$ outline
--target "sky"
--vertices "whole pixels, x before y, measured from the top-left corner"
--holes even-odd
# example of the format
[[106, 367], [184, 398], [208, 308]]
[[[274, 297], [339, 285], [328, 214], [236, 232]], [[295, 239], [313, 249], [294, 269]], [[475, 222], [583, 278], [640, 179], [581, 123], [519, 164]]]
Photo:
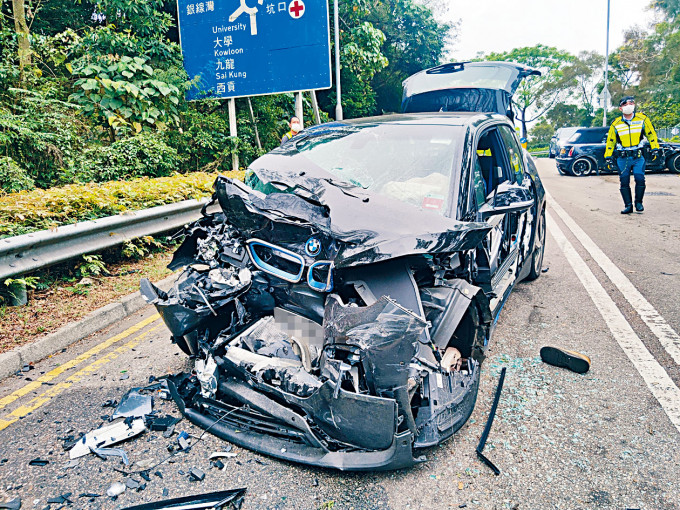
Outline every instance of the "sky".
[[[605, 51], [606, 33], [607, 0], [473, 0], [450, 0], [448, 13], [443, 18], [453, 21], [460, 20], [458, 37], [450, 49], [452, 60], [467, 60], [475, 57], [479, 51], [486, 53], [510, 50], [517, 47], [535, 45], [539, 43], [565, 50], [573, 54], [586, 50], [591, 51], [595, 50], [604, 55]], [[650, 0], [611, 0], [610, 33], [610, 52], [622, 43], [624, 31], [635, 24], [645, 27], [653, 20], [653, 13], [645, 9]]]

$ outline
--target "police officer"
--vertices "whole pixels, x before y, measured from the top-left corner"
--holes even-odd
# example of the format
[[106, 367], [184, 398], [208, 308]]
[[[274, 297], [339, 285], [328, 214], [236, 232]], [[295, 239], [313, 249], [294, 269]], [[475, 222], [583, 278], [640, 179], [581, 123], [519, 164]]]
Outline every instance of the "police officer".
[[291, 118], [289, 125], [291, 130], [284, 134], [281, 140], [281, 146], [288, 141], [299, 132], [302, 128], [299, 118], [295, 116]]
[[624, 208], [620, 214], [630, 214], [633, 210], [633, 206], [630, 185], [630, 174], [632, 170], [635, 182], [635, 208], [636, 212], [642, 212], [644, 208], [642, 203], [645, 190], [645, 161], [642, 155], [642, 145], [641, 140], [643, 135], [648, 139], [653, 159], [658, 156], [659, 146], [657, 136], [651, 122], [647, 116], [635, 111], [635, 102], [633, 96], [626, 96], [621, 99], [619, 106], [622, 116], [614, 120], [610, 127], [604, 156], [608, 166], [612, 168], [614, 163], [612, 156], [617, 148], [617, 165], [619, 170], [620, 192], [624, 202]]

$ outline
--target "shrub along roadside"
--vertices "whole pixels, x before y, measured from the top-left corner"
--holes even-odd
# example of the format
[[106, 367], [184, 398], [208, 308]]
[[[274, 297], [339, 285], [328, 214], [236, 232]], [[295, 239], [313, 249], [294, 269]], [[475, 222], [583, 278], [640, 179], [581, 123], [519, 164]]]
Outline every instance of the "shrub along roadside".
[[[151, 179], [141, 178], [123, 182], [115, 181], [100, 184], [70, 185], [46, 190], [38, 189], [0, 196], [0, 238], [9, 237], [88, 220], [119, 214], [127, 211], [144, 209], [190, 199], [198, 199], [212, 194], [212, 186], [217, 174], [198, 172], [188, 174]], [[233, 178], [243, 179], [244, 171], [224, 173]]]

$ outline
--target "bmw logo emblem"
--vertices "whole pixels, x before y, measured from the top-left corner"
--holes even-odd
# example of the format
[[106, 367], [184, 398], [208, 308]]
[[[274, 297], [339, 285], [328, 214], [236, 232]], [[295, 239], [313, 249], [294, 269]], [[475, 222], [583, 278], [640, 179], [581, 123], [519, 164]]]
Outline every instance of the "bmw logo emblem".
[[312, 257], [316, 257], [321, 251], [322, 246], [320, 241], [317, 238], [313, 237], [308, 239], [305, 245], [305, 250], [306, 254]]

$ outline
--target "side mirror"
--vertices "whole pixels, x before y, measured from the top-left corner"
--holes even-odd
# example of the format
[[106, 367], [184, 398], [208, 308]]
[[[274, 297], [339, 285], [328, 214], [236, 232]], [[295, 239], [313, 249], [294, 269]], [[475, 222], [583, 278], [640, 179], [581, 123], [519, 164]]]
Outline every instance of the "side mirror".
[[509, 181], [505, 181], [498, 186], [491, 197], [487, 201], [479, 210], [479, 214], [482, 220], [486, 220], [490, 217], [497, 215], [515, 212], [521, 212], [533, 207], [535, 201], [529, 188], [520, 185]]

